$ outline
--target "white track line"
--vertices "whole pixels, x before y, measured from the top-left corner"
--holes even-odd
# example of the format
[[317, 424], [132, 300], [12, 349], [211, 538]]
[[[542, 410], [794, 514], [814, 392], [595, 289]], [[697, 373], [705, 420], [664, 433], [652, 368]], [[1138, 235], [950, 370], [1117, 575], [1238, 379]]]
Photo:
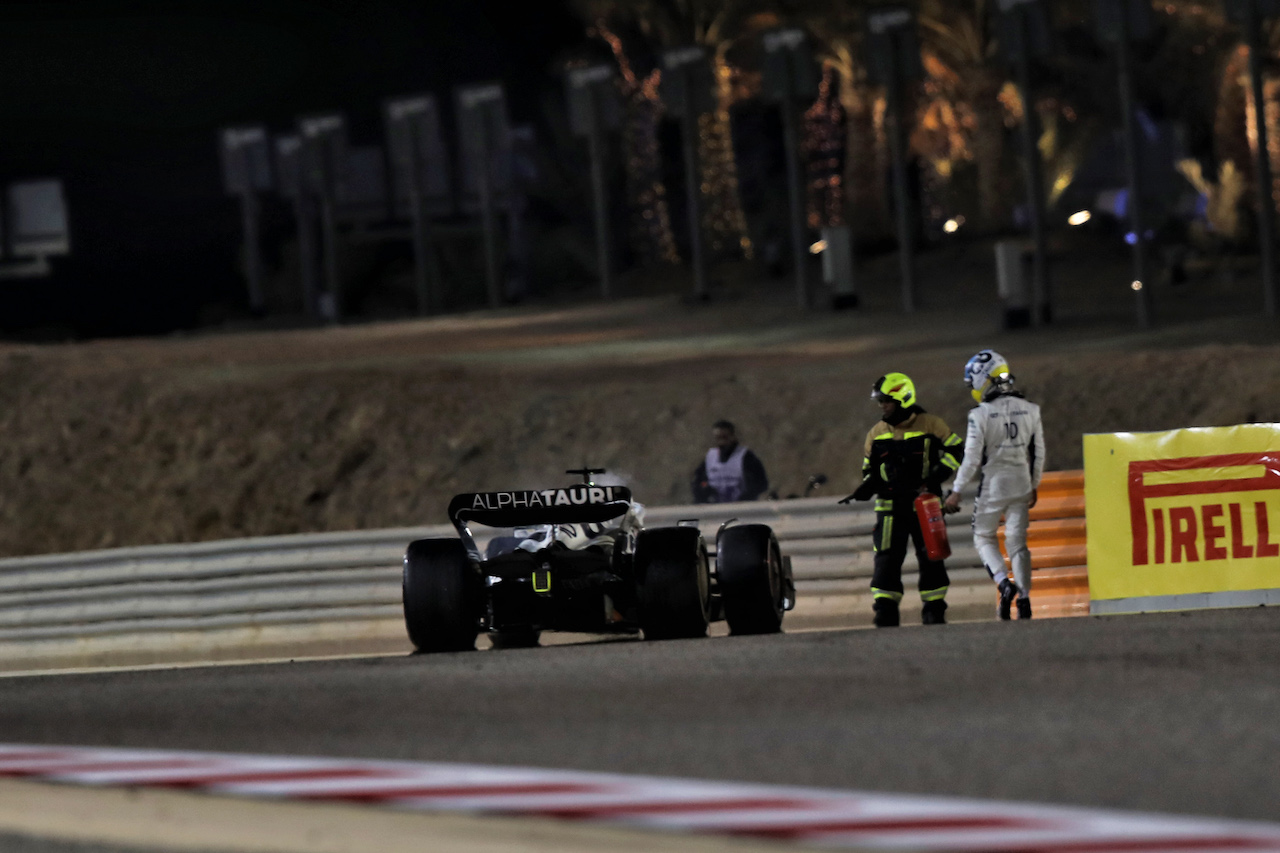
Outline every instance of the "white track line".
[[0, 776], [84, 785], [177, 788], [238, 796], [316, 802], [358, 803], [407, 809], [554, 818], [668, 831], [788, 841], [826, 847], [1010, 853], [1203, 853], [1280, 850], [1280, 825], [954, 798], [699, 781], [558, 770], [434, 763], [353, 760], [128, 749], [0, 745]]

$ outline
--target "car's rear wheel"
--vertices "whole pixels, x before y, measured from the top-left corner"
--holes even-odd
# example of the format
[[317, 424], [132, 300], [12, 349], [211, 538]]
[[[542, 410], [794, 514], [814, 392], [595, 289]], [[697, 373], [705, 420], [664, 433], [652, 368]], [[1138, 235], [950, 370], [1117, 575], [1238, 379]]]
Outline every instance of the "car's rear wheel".
[[479, 629], [482, 592], [480, 579], [460, 541], [449, 539], [425, 539], [411, 542], [404, 557], [403, 580], [403, 602], [406, 627], [413, 646], [420, 652], [435, 652], [473, 650]]
[[771, 527], [763, 524], [747, 524], [724, 529], [717, 544], [717, 586], [730, 632], [735, 635], [776, 633], [780, 631], [784, 611], [783, 568], [779, 546]]
[[710, 619], [710, 579], [705, 544], [698, 529], [690, 527], [674, 527], [642, 531], [637, 540], [634, 562], [637, 581], [639, 620], [645, 639], [653, 640], [701, 637], [706, 635]]

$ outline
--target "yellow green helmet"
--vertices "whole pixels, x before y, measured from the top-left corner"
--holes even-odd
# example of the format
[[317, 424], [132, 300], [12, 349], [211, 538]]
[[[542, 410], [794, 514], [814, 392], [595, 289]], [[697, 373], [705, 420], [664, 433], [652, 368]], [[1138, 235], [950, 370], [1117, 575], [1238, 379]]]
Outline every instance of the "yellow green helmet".
[[916, 394], [913, 381], [904, 373], [888, 373], [874, 382], [871, 396], [873, 400], [879, 401], [889, 399], [897, 401], [903, 409], [908, 408], [916, 403]]

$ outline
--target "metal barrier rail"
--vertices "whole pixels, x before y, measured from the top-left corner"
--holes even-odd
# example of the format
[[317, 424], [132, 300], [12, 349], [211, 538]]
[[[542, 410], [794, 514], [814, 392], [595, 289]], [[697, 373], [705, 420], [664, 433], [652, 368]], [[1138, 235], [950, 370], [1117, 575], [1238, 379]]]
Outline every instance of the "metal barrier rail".
[[[275, 536], [175, 545], [146, 546], [0, 560], [0, 643], [322, 622], [399, 619], [401, 611], [401, 561], [407, 543], [418, 538], [457, 536], [451, 525]], [[710, 546], [720, 525], [728, 519], [771, 524], [792, 564], [800, 595], [863, 591], [872, 572], [871, 532], [875, 517], [866, 504], [842, 506], [831, 496], [766, 502], [645, 508], [645, 525], [657, 528], [695, 517]], [[989, 582], [972, 545], [968, 511], [947, 517], [954, 551], [948, 562], [955, 582]]]

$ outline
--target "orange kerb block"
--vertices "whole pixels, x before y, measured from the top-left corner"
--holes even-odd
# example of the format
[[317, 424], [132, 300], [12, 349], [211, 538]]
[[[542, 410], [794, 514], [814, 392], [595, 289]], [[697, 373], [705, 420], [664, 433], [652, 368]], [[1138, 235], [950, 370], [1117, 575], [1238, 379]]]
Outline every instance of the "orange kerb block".
[[1085, 506], [1083, 493], [1077, 496], [1071, 495], [1040, 497], [1035, 507], [1030, 510], [1029, 516], [1032, 522], [1062, 518], [1083, 518]]
[[1084, 469], [1076, 469], [1067, 471], [1051, 471], [1043, 474], [1039, 492], [1040, 496], [1062, 494], [1083, 494], [1084, 486]]
[[[1028, 531], [1028, 546], [1031, 550], [1033, 571], [1031, 596], [1033, 618], [1053, 618], [1089, 615], [1089, 592], [1087, 566], [1087, 535], [1085, 522], [1084, 477], [1082, 470], [1045, 473], [1039, 490], [1037, 505], [1031, 510]], [[1007, 559], [1003, 526], [998, 532], [1001, 550]]]

